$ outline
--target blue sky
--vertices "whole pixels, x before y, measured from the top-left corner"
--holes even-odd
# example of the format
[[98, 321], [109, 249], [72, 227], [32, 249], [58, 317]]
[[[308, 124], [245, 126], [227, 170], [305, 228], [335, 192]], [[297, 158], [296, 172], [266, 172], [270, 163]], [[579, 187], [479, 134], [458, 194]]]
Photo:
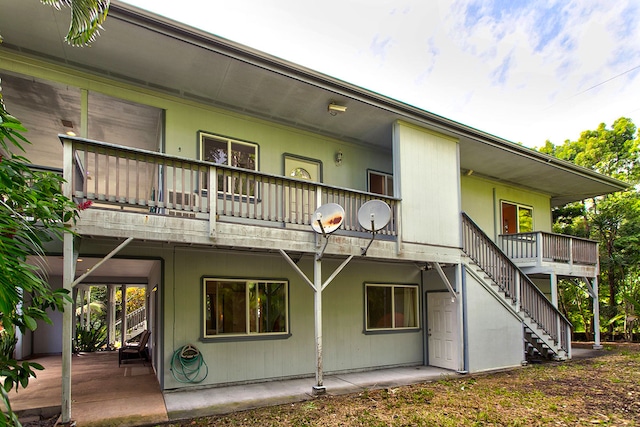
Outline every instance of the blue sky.
[[302, 0], [246, 0], [222, 1], [180, 0], [178, 9], [174, 0], [126, 0], [131, 4], [354, 84], [509, 140], [531, 146], [542, 146], [547, 139], [559, 145], [567, 139], [576, 140], [582, 131], [596, 128], [602, 121], [609, 126], [619, 117], [629, 117], [640, 127], [640, 0], [599, 1], [591, 0], [538, 1], [518, 0], [476, 1], [472, 0], [345, 0], [330, 2]]

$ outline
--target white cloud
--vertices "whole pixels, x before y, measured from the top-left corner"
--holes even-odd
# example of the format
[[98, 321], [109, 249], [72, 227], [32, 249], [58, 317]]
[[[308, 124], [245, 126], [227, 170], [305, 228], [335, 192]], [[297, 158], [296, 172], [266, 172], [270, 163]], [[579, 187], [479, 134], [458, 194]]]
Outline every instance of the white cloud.
[[629, 72], [640, 65], [640, 27], [636, 18], [640, 9], [638, 0], [607, 2], [592, 0], [551, 0], [534, 2], [513, 0], [429, 0], [380, 1], [354, 0], [326, 3], [297, 0], [237, 0], [233, 2], [204, 2], [196, 0], [182, 0], [178, 9], [168, 0], [128, 0], [133, 4], [265, 52], [333, 76], [493, 134], [531, 146], [542, 146], [547, 138], [558, 145], [566, 139], [576, 139], [582, 130], [593, 129], [602, 121], [609, 125], [620, 116], [628, 116], [640, 127], [640, 68]]

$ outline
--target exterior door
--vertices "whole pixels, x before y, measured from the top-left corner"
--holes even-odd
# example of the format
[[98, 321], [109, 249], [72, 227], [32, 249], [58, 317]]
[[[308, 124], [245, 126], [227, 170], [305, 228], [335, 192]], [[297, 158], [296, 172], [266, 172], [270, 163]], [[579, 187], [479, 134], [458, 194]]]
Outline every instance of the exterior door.
[[427, 293], [427, 300], [428, 322], [427, 326], [428, 338], [428, 355], [429, 365], [454, 370], [459, 370], [459, 360], [458, 349], [459, 333], [457, 311], [457, 302], [452, 302], [451, 294], [447, 292]]
[[[315, 191], [312, 195], [311, 193], [298, 188], [285, 191], [285, 207], [289, 219], [294, 223], [303, 223], [315, 209]], [[299, 157], [285, 154], [284, 161], [284, 175], [287, 177], [317, 182], [321, 182], [321, 162], [317, 160]]]

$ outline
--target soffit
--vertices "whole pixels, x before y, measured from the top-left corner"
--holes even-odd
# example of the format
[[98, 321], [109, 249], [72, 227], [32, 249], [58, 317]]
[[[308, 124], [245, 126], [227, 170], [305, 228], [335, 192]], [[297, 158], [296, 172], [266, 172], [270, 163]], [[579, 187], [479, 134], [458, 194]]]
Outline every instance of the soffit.
[[[63, 41], [70, 19], [68, 10], [57, 11], [51, 7], [28, 1], [10, 0], [3, 3], [0, 19], [0, 31], [5, 40], [4, 47], [81, 70], [99, 74], [130, 83], [321, 134], [348, 142], [377, 147], [391, 152], [393, 122], [403, 120], [430, 128], [454, 137], [460, 141], [460, 167], [491, 179], [527, 187], [553, 196], [553, 205], [622, 189], [624, 184], [557, 161], [523, 147], [430, 113], [410, 106], [234, 43], [115, 1], [101, 35], [90, 48], [72, 48]], [[327, 106], [332, 100], [348, 107], [347, 112], [336, 116], [328, 115]]]

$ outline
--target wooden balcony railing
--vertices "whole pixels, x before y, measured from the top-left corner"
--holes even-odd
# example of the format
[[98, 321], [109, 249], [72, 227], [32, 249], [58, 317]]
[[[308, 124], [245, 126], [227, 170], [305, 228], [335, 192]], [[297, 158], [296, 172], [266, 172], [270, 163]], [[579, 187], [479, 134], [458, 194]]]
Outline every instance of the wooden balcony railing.
[[543, 232], [531, 232], [529, 233], [507, 234], [498, 236], [498, 243], [502, 250], [514, 261], [530, 261], [540, 265], [542, 261], [571, 264], [598, 265], [598, 243], [594, 241], [577, 237]]
[[462, 213], [462, 246], [463, 250], [498, 286], [501, 291], [515, 304], [517, 308], [525, 313], [563, 349], [568, 352], [571, 324], [545, 296], [524, 272], [519, 269], [513, 262], [467, 215]]
[[91, 200], [96, 208], [113, 209], [151, 214], [176, 216], [220, 222], [241, 220], [249, 223], [275, 226], [310, 225], [312, 213], [321, 205], [332, 202], [340, 204], [345, 209], [345, 217], [341, 229], [346, 231], [367, 232], [358, 225], [357, 216], [359, 208], [366, 202], [373, 199], [383, 199], [391, 208], [391, 222], [377, 234], [397, 237], [398, 229], [398, 199], [349, 189], [201, 161], [171, 156], [165, 154], [72, 137], [60, 136], [72, 161], [72, 173], [64, 178], [71, 183], [74, 198], [80, 201]]

